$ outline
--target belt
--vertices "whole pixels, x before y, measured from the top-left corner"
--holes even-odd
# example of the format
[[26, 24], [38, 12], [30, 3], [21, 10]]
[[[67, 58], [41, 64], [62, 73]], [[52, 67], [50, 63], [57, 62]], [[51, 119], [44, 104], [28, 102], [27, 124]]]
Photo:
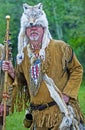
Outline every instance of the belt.
[[31, 103], [30, 106], [32, 111], [33, 110], [37, 110], [41, 111], [45, 109], [54, 105], [56, 105], [56, 102], [54, 101], [51, 102], [39, 105], [35, 105]]

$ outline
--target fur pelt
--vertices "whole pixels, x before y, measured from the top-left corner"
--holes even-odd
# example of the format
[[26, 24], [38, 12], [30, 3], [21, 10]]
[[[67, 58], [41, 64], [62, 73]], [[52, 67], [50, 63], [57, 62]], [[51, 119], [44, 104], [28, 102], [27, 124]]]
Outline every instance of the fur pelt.
[[34, 6], [29, 6], [29, 5], [25, 3], [24, 5], [23, 3], [23, 7], [24, 11], [21, 17], [21, 26], [18, 38], [18, 53], [17, 58], [18, 60], [16, 61], [20, 61], [17, 63], [20, 64], [24, 58], [23, 53], [23, 48], [27, 45], [29, 41], [28, 42], [28, 37], [26, 36], [26, 32], [25, 32], [27, 27], [36, 26], [42, 26], [44, 29], [44, 33], [42, 41], [42, 47], [40, 51], [40, 55], [43, 55], [44, 50], [48, 44], [50, 40], [51, 39], [52, 39], [51, 35], [48, 28], [48, 23], [45, 12], [44, 12], [42, 8], [42, 4], [40, 3]]

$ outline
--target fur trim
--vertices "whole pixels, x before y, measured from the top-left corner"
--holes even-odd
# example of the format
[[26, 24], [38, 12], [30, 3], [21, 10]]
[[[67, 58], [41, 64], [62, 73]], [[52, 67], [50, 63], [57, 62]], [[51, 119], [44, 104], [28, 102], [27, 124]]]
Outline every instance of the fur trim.
[[67, 107], [63, 99], [59, 93], [60, 91], [54, 83], [54, 81], [45, 74], [43, 77], [43, 78], [50, 93], [50, 95], [53, 99], [58, 105], [62, 113], [64, 113], [67, 117], [68, 113], [69, 115]]
[[45, 74], [44, 76], [44, 80], [50, 93], [50, 95], [57, 104], [58, 105], [61, 112], [65, 114], [63, 118], [59, 128], [61, 129], [59, 130], [65, 130], [63, 129], [67, 130], [66, 129], [71, 127], [72, 124], [74, 129], [77, 128], [77, 130], [79, 130], [79, 127], [78, 122], [75, 117], [76, 117], [72, 107], [69, 105], [67, 106], [65, 103], [63, 99], [60, 91], [55, 84], [54, 81]]

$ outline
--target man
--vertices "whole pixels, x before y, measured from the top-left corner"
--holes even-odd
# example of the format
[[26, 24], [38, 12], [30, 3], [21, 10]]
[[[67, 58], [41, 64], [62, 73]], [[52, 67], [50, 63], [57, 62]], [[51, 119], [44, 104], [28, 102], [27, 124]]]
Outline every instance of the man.
[[[64, 41], [52, 39], [48, 29], [48, 24], [47, 19], [44, 12], [42, 8], [42, 4], [40, 2], [40, 4], [33, 6], [29, 6], [28, 4], [24, 4], [24, 12], [21, 20], [21, 27], [19, 35], [17, 62], [17, 70], [16, 75], [17, 84], [18, 86], [22, 86], [26, 85], [28, 88], [28, 93], [30, 97], [30, 102], [29, 111], [33, 114], [27, 113], [24, 121], [24, 125], [29, 128], [29, 119], [32, 123], [32, 124], [30, 128], [35, 130], [58, 130], [62, 121], [63, 117], [62, 108], [60, 109], [61, 105], [62, 101], [59, 106], [59, 101], [57, 100], [56, 102], [56, 96], [54, 97], [53, 89], [54, 89], [55, 95], [56, 95], [58, 89], [58, 93], [60, 93], [67, 105], [71, 105], [76, 116], [76, 120], [79, 124], [82, 120], [83, 122], [83, 117], [81, 113], [77, 99], [78, 95], [78, 91], [82, 80], [82, 76], [83, 72], [81, 64], [79, 62], [70, 46], [65, 43]], [[53, 88], [51, 92], [49, 88]], [[60, 92], [61, 90], [62, 94]]]
[[6, 108], [6, 115], [10, 114], [9, 113], [9, 109], [11, 106], [12, 96], [13, 86], [12, 85], [14, 77], [13, 67], [11, 63], [11, 60], [10, 62], [8, 61], [5, 63], [4, 59], [5, 51], [4, 45], [0, 44], [0, 130], [2, 129], [3, 123], [3, 119], [4, 107], [3, 103], [4, 105], [4, 98], [5, 98], [3, 94], [4, 94], [4, 72], [7, 71], [8, 71], [8, 75], [7, 80], [8, 81], [7, 84], [7, 92], [5, 96], [7, 97]]
[[[82, 114], [81, 114], [79, 106], [77, 99], [78, 95], [78, 90], [79, 90], [82, 79], [83, 70], [81, 65], [79, 62], [70, 46], [65, 43], [64, 41], [52, 39], [48, 29], [48, 24], [47, 19], [44, 12], [42, 8], [42, 4], [40, 2], [40, 4], [33, 6], [29, 6], [28, 4], [24, 4], [23, 6], [24, 8], [24, 12], [21, 19], [21, 27], [19, 35], [17, 62], [18, 66], [17, 65], [18, 86], [24, 85], [25, 84], [27, 85], [29, 90], [28, 92], [30, 96], [30, 108], [32, 113], [33, 119], [33, 124], [30, 129], [43, 130], [55, 130], [59, 129], [63, 116], [62, 112], [59, 108], [58, 104], [55, 103], [55, 98], [48, 88], [52, 85], [52, 87], [55, 86], [61, 91], [64, 99], [67, 105], [71, 105], [74, 110], [75, 115], [76, 113], [76, 118], [79, 124], [83, 119]], [[28, 123], [26, 121], [32, 120], [32, 116], [26, 115], [26, 119], [24, 121], [25, 126], [28, 127], [26, 123]]]

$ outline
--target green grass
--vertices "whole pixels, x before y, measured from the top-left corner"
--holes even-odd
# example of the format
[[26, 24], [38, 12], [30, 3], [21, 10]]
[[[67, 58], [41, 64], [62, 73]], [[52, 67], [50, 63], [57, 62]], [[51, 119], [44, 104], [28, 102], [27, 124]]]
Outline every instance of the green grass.
[[85, 117], [85, 84], [84, 82], [81, 86], [78, 96], [81, 109]]
[[[10, 115], [6, 117], [6, 130], [30, 130], [26, 128], [24, 128], [23, 123], [24, 115], [25, 111], [21, 111], [23, 112], [14, 112], [14, 114], [10, 114]], [[84, 114], [85, 117], [85, 84], [84, 82], [81, 86], [79, 93], [79, 96], [78, 96], [80, 104], [81, 109]]]
[[6, 117], [6, 130], [28, 130], [30, 129], [25, 128], [23, 124], [24, 115], [25, 111], [21, 111], [23, 112], [14, 112], [14, 114], [10, 114], [10, 115]]

